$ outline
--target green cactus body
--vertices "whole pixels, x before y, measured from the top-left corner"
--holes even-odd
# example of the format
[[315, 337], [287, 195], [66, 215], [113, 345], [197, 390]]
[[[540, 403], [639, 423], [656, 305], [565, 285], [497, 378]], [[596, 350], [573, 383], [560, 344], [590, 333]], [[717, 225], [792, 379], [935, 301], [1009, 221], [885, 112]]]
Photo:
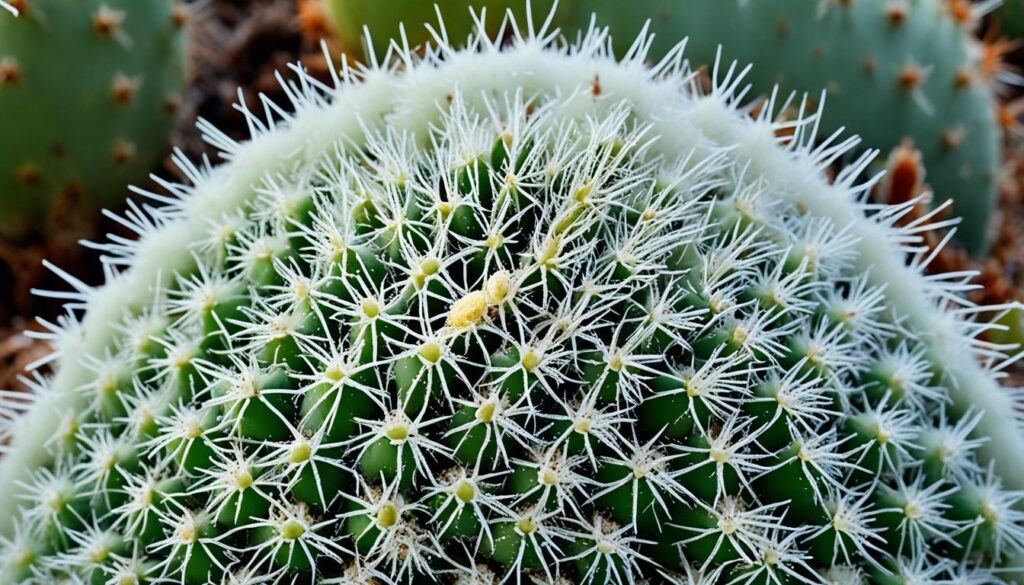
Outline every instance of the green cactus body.
[[[989, 234], [989, 218], [995, 202], [1002, 141], [991, 76], [982, 66], [983, 49], [967, 29], [973, 22], [959, 2], [943, 0], [754, 0], [637, 0], [565, 0], [559, 3], [556, 22], [570, 38], [589, 25], [592, 14], [618, 38], [617, 52], [623, 55], [630, 46], [623, 41], [635, 38], [649, 20], [654, 37], [649, 54], [657, 60], [684, 37], [689, 39], [687, 56], [694, 66], [715, 64], [719, 46], [724, 44], [723, 59], [753, 65], [749, 78], [755, 93], [768, 94], [778, 84], [783, 94], [794, 91], [816, 96], [825, 91], [829, 105], [821, 127], [827, 134], [842, 127], [859, 134], [867, 147], [890, 151], [910, 139], [921, 152], [937, 202], [954, 199], [954, 212], [963, 219], [957, 237], [974, 252], [984, 252]], [[345, 17], [338, 20], [342, 38], [363, 26], [395, 33], [400, 18], [413, 31], [413, 24], [433, 20], [429, 2], [417, 3], [422, 14], [404, 11], [396, 1], [348, 2]], [[465, 29], [451, 26], [448, 34], [453, 41], [465, 36]], [[423, 33], [410, 40], [425, 42], [433, 39]], [[378, 38], [378, 54], [387, 43]]]
[[182, 165], [195, 184], [174, 188], [179, 199], [136, 220], [139, 243], [111, 242], [107, 261], [124, 268], [94, 291], [69, 278], [78, 315], [52, 327], [59, 354], [56, 376], [36, 379], [36, 394], [4, 396], [1, 431], [10, 439], [0, 469], [0, 581], [7, 583], [379, 583], [720, 583], [1001, 582], [1024, 546], [1024, 440], [1014, 414], [1014, 397], [978, 359], [999, 363], [996, 348], [970, 341], [969, 308], [961, 279], [921, 276], [928, 252], [917, 246], [924, 223], [896, 226], [908, 209], [866, 205], [857, 175], [867, 157], [831, 182], [824, 176], [834, 149], [817, 145], [810, 116], [784, 141], [776, 135], [795, 123], [745, 116], [734, 75], [717, 79], [712, 92], [700, 94], [679, 52], [652, 70], [642, 50], [617, 62], [597, 30], [570, 48], [557, 48], [545, 28], [503, 45], [481, 34], [468, 50], [402, 56], [398, 67], [342, 71], [334, 88], [304, 77], [294, 86], [295, 113], [285, 119], [253, 120], [253, 140], [241, 144], [206, 126], [207, 138], [229, 161], [214, 169]]
[[0, 137], [0, 218], [0, 236], [15, 237], [48, 232], [56, 222], [87, 222], [81, 214], [90, 214], [124, 200], [124, 185], [143, 180], [163, 155], [167, 134], [173, 122], [183, 80], [183, 13], [169, 0], [138, 2], [130, 0], [34, 0], [23, 4], [19, 16], [0, 14]]

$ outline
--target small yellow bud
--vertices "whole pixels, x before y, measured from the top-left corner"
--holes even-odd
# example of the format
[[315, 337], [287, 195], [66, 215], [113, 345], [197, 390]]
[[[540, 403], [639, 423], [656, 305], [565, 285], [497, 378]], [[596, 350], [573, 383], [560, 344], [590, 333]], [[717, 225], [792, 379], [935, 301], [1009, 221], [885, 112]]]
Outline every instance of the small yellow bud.
[[532, 372], [541, 362], [541, 356], [532, 350], [526, 350], [522, 356], [521, 363], [524, 369], [528, 372]]
[[312, 454], [312, 450], [308, 443], [303, 442], [293, 447], [289, 457], [289, 462], [292, 464], [300, 464], [309, 460]]
[[917, 519], [923, 516], [924, 512], [918, 504], [914, 502], [908, 502], [904, 507], [904, 513], [905, 517], [912, 520]]
[[417, 352], [420, 357], [431, 363], [436, 363], [441, 359], [443, 352], [442, 346], [437, 341], [429, 341], [420, 346]]
[[493, 274], [489, 277], [485, 286], [486, 300], [489, 305], [498, 305], [505, 301], [509, 293], [511, 285], [510, 274], [506, 271], [502, 270]]
[[287, 520], [281, 527], [280, 533], [283, 540], [288, 541], [293, 541], [299, 539], [305, 532], [305, 527], [296, 520]]
[[385, 429], [385, 434], [393, 444], [397, 444], [404, 443], [408, 438], [410, 434], [409, 428], [406, 424], [399, 422], [400, 423], [395, 423], [389, 426]]
[[52, 491], [45, 500], [47, 505], [51, 510], [60, 511], [64, 508], [66, 501], [62, 494], [58, 491]]
[[189, 417], [182, 421], [181, 426], [182, 433], [186, 439], [194, 440], [199, 438], [203, 433], [203, 429], [201, 425], [201, 421], [196, 417]]
[[481, 422], [488, 424], [492, 423], [496, 408], [496, 404], [492, 401], [486, 401], [477, 409], [476, 418]]
[[487, 299], [486, 294], [482, 291], [473, 291], [452, 304], [447, 320], [448, 325], [455, 328], [462, 329], [470, 327], [476, 324], [482, 319], [486, 312], [487, 306]]
[[361, 304], [361, 309], [365, 317], [371, 319], [377, 317], [380, 312], [380, 307], [377, 301], [371, 298], [365, 298]]
[[558, 481], [558, 476], [554, 469], [544, 467], [538, 473], [538, 483], [547, 486], [555, 485]]
[[746, 342], [749, 337], [749, 332], [742, 326], [737, 325], [732, 334], [732, 341], [737, 344], [742, 344]]
[[881, 445], [885, 445], [891, 440], [892, 436], [890, 431], [886, 428], [880, 426], [876, 432], [876, 439]]
[[617, 351], [611, 355], [608, 360], [608, 366], [612, 371], [619, 372], [621, 371], [625, 364], [620, 352]]
[[695, 382], [693, 378], [689, 378], [685, 380], [684, 384], [686, 391], [687, 396], [690, 398], [694, 398], [702, 394], [702, 388]]
[[533, 533], [538, 528], [538, 524], [532, 516], [528, 515], [518, 520], [516, 527], [522, 534], [527, 535]]
[[260, 393], [256, 387], [255, 382], [250, 376], [245, 376], [237, 381], [235, 388], [240, 396], [246, 399], [256, 398]]
[[197, 541], [199, 537], [199, 532], [198, 528], [193, 521], [188, 521], [181, 529], [179, 533], [179, 540], [184, 543], [193, 543]]
[[191, 350], [187, 348], [178, 348], [171, 357], [171, 360], [174, 368], [178, 369], [182, 369], [191, 365], [192, 361], [195, 356]]
[[153, 504], [154, 496], [154, 489], [150, 487], [147, 487], [140, 492], [135, 499], [135, 503], [138, 507], [145, 508], [150, 506]]
[[248, 469], [240, 469], [235, 473], [234, 477], [237, 490], [242, 491], [251, 487], [254, 482], [254, 478]]
[[465, 503], [472, 501], [475, 497], [475, 488], [473, 484], [466, 480], [462, 480], [457, 486], [455, 490], [455, 496], [460, 502]]
[[592, 423], [591, 419], [587, 418], [581, 418], [575, 422], [573, 427], [575, 432], [582, 434], [587, 434], [591, 427]]
[[1001, 515], [1000, 509], [987, 501], [982, 503], [980, 513], [981, 516], [988, 524], [993, 525], [999, 523]]
[[9, 561], [16, 567], [26, 567], [32, 563], [35, 560], [36, 556], [29, 548], [23, 548], [22, 549], [14, 552]]
[[440, 262], [435, 258], [428, 258], [423, 260], [420, 264], [420, 269], [421, 273], [428, 276], [436, 274], [440, 268]]
[[349, 250], [348, 249], [348, 245], [338, 232], [334, 232], [328, 236], [328, 244], [334, 252], [336, 259]]
[[833, 528], [838, 532], [849, 532], [855, 527], [845, 515], [836, 515], [833, 519], [832, 524]]
[[332, 364], [324, 373], [324, 377], [329, 381], [334, 382], [338, 382], [345, 378], [346, 374], [344, 370], [338, 364]]
[[412, 272], [412, 279], [415, 285], [418, 289], [423, 287], [426, 283], [427, 278], [437, 273], [440, 268], [440, 262], [434, 258], [429, 258], [422, 261]]
[[100, 393], [109, 396], [116, 394], [119, 385], [117, 378], [114, 374], [108, 373], [101, 377], [98, 383]]
[[383, 528], [389, 528], [393, 526], [398, 522], [399, 516], [399, 512], [397, 507], [393, 503], [387, 502], [380, 507], [378, 511], [376, 520], [378, 525]]
[[73, 416], [63, 421], [60, 433], [61, 438], [66, 439], [73, 439], [78, 432], [80, 427], [80, 423], [77, 417]]

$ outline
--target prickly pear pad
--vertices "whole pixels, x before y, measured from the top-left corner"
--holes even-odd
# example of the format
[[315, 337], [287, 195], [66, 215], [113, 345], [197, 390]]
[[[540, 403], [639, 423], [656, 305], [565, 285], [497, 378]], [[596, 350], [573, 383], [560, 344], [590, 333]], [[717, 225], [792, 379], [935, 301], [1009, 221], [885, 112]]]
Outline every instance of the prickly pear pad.
[[182, 97], [188, 9], [172, 0], [19, 0], [0, 4], [0, 137], [0, 233], [6, 238], [53, 236], [68, 228], [87, 229], [102, 207], [122, 204], [130, 183], [143, 181], [163, 157]]

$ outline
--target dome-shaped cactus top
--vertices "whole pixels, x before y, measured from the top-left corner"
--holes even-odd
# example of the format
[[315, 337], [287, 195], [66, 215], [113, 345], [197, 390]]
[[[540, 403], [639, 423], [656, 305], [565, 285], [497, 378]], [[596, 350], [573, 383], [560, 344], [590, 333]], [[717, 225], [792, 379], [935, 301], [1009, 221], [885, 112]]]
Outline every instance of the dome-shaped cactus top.
[[105, 245], [111, 277], [100, 290], [76, 285], [68, 320], [53, 329], [59, 348], [56, 378], [39, 381], [34, 405], [14, 396], [6, 402], [13, 439], [0, 468], [0, 505], [14, 513], [4, 520], [2, 579], [12, 582], [181, 583], [371, 582], [720, 583], [998, 582], [1024, 544], [1019, 492], [1021, 451], [1011, 397], [977, 361], [996, 359], [996, 349], [967, 340], [979, 327], [962, 319], [961, 277], [925, 278], [927, 252], [916, 247], [926, 221], [895, 227], [907, 209], [866, 205], [855, 167], [829, 184], [822, 172], [851, 142], [814, 143], [814, 117], [774, 125], [769, 104], [755, 121], [736, 109], [742, 79], [729, 69], [708, 96], [699, 94], [678, 50], [654, 67], [644, 65], [644, 38], [622, 63], [609, 58], [605, 37], [595, 30], [578, 45], [559, 48], [543, 27], [501, 48], [482, 35], [464, 52], [442, 47], [418, 59], [399, 49], [396, 68], [341, 72], [336, 89], [304, 77], [289, 87], [298, 113], [268, 107], [268, 121], [250, 114], [255, 137], [242, 145], [206, 128], [229, 162], [213, 170], [181, 163], [196, 185], [169, 185], [161, 208], [134, 208], [127, 219], [142, 237]]

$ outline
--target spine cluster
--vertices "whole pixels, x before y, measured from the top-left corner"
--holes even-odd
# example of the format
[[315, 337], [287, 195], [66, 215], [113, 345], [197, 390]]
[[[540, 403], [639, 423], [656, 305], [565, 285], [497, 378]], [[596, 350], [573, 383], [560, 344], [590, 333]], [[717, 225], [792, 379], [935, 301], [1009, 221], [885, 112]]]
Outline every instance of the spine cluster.
[[644, 64], [649, 39], [641, 37], [621, 63], [611, 58], [605, 33], [594, 29], [577, 45], [559, 47], [545, 25], [503, 46], [481, 34], [462, 52], [442, 44], [421, 58], [396, 48], [394, 68], [342, 69], [333, 88], [303, 76], [288, 85], [297, 114], [270, 106], [267, 120], [249, 113], [255, 137], [243, 145], [205, 128], [229, 161], [215, 170], [180, 161], [195, 186], [169, 185], [161, 207], [134, 206], [126, 219], [141, 237], [102, 244], [111, 273], [107, 286], [94, 290], [72, 280], [68, 317], [51, 327], [59, 349], [56, 377], [36, 379], [36, 397], [5, 396], [0, 413], [11, 442], [0, 464], [0, 505], [16, 512], [0, 524], [0, 581], [120, 583], [448, 583], [723, 583], [998, 582], [1020, 566], [1024, 545], [1019, 432], [1010, 394], [977, 359], [996, 365], [1002, 348], [968, 340], [975, 330], [960, 274], [929, 279], [918, 274], [930, 256], [917, 246], [929, 219], [895, 227], [912, 206], [880, 207], [861, 203], [870, 183], [853, 186], [868, 157], [827, 184], [822, 171], [856, 142], [814, 139], [818, 114], [772, 122], [773, 102], [754, 121], [736, 111], [743, 76], [716, 70], [714, 90], [703, 96], [677, 48], [653, 68]]
[[[533, 7], [552, 8], [555, 21], [572, 39], [592, 23], [610, 27], [620, 57], [630, 49], [630, 40], [639, 34], [654, 33], [647, 54], [656, 60], [669, 53], [681, 39], [688, 39], [687, 56], [694, 68], [712, 66], [721, 55], [751, 65], [751, 98], [794, 92], [826, 97], [828, 104], [821, 122], [823, 133], [846, 129], [861, 136], [867, 146], [892, 152], [907, 144], [919, 151], [936, 201], [954, 200], [953, 213], [963, 218], [957, 239], [976, 254], [985, 251], [990, 235], [990, 217], [996, 201], [1003, 134], [1001, 124], [1006, 118], [995, 98], [1002, 82], [1015, 83], [1015, 76], [1004, 69], [1000, 60], [1011, 44], [993, 38], [977, 41], [974, 28], [997, 3], [956, 0], [743, 0], [618, 1], [535, 0]], [[423, 24], [434, 22], [433, 4], [401, 0], [325, 0], [343, 43], [357, 51], [361, 48], [363, 26], [373, 32], [372, 48], [382, 54], [392, 38], [413, 45], [433, 41]], [[476, 24], [469, 18], [452, 18], [444, 27], [453, 44], [463, 43]], [[509, 2], [489, 0], [461, 0], [458, 4], [491, 11], [504, 9]], [[1024, 3], [1010, 0], [999, 14], [1006, 24], [1022, 19], [1011, 13]], [[779, 114], [795, 118], [796, 110]]]

